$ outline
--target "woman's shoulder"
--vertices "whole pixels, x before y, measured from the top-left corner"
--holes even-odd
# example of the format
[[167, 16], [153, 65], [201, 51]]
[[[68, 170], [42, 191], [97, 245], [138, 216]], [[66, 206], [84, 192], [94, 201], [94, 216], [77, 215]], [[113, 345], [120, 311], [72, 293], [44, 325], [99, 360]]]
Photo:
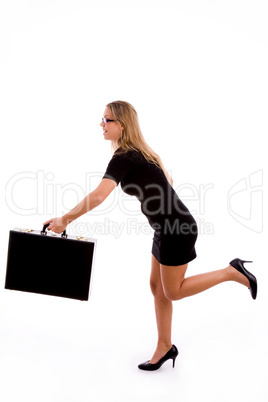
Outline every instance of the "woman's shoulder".
[[142, 160], [143, 158], [142, 152], [134, 147], [132, 148], [125, 149], [121, 147], [120, 147], [114, 152], [113, 157], [115, 157], [121, 159], [126, 159], [137, 160]]

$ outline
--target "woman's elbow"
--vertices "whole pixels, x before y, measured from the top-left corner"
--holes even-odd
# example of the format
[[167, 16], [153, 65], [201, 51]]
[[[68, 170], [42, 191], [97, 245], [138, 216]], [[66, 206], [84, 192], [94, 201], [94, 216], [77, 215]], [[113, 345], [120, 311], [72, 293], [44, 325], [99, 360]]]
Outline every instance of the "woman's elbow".
[[91, 202], [91, 204], [93, 207], [94, 208], [100, 205], [104, 200], [105, 199], [102, 194], [95, 194]]

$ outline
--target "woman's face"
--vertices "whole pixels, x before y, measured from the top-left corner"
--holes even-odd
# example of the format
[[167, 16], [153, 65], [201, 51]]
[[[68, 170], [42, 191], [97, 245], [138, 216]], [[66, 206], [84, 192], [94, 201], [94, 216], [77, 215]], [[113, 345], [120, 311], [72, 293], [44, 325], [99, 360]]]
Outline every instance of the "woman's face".
[[[99, 124], [103, 129], [103, 133], [105, 141], [106, 140], [110, 140], [114, 142], [118, 141], [122, 134], [123, 128], [120, 124], [120, 123], [116, 121], [112, 121], [105, 123], [103, 121]], [[107, 119], [114, 120], [114, 119], [109, 108], [107, 107], [106, 106], [103, 117]]]

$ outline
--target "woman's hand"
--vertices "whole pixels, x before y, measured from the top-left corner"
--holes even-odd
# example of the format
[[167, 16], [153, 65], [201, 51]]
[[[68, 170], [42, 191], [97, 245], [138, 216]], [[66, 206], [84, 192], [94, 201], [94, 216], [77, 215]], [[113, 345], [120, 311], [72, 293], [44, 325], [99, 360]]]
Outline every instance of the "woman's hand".
[[61, 217], [62, 218], [54, 218], [50, 219], [42, 224], [45, 225], [50, 224], [47, 229], [48, 230], [50, 230], [56, 233], [61, 233], [66, 229], [67, 225], [66, 221]]

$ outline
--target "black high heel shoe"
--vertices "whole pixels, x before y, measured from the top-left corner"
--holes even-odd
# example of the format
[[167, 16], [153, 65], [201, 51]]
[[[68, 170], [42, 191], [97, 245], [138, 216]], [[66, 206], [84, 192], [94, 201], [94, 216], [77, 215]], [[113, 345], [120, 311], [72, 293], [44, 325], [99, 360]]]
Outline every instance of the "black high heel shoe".
[[138, 366], [139, 369], [149, 371], [154, 371], [160, 368], [164, 362], [165, 363], [167, 360], [172, 359], [173, 361], [173, 369], [175, 365], [175, 360], [179, 353], [177, 347], [174, 345], [172, 345], [172, 347], [157, 363], [153, 364], [149, 363], [149, 361], [147, 361], [139, 365]]
[[250, 285], [249, 289], [251, 293], [252, 298], [255, 299], [256, 299], [257, 295], [257, 280], [255, 276], [245, 269], [244, 265], [242, 264], [246, 263], [250, 263], [253, 261], [244, 261], [238, 258], [235, 259], [228, 263], [245, 276], [246, 276], [249, 281]]

